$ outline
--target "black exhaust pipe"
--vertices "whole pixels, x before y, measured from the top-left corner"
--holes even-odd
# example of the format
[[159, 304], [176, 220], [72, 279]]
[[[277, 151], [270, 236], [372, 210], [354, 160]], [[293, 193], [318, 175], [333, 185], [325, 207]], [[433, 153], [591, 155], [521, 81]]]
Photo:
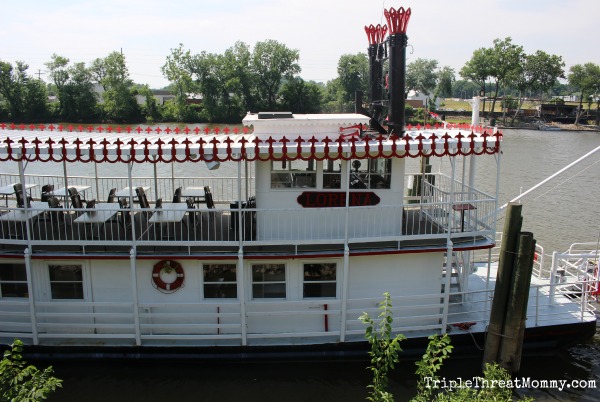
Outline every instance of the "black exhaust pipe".
[[384, 11], [390, 33], [389, 38], [389, 71], [388, 75], [389, 95], [388, 125], [390, 134], [394, 134], [399, 137], [403, 136], [405, 129], [406, 67], [406, 50], [408, 38], [406, 34], [406, 30], [411, 13], [411, 9], [404, 10], [401, 6], [397, 11], [393, 8]]

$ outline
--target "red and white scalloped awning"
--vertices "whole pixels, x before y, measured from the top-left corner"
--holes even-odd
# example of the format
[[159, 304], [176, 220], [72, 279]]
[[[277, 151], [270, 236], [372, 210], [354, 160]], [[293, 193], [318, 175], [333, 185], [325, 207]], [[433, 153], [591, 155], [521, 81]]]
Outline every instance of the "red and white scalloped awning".
[[158, 163], [212, 161], [235, 161], [315, 159], [320, 160], [329, 159], [376, 158], [395, 158], [429, 156], [445, 156], [494, 154], [499, 152], [502, 137], [500, 133], [479, 128], [473, 130], [469, 127], [437, 128], [430, 127], [418, 128], [409, 127], [403, 139], [392, 136], [360, 137], [355, 129], [329, 135], [291, 134], [276, 136], [255, 135], [228, 129], [214, 131], [181, 129], [174, 130], [145, 128], [127, 131], [107, 128], [100, 130], [96, 128], [81, 130], [50, 129], [50, 126], [29, 126], [11, 127], [0, 123], [0, 161], [16, 161], [21, 160], [49, 162], [85, 162]]

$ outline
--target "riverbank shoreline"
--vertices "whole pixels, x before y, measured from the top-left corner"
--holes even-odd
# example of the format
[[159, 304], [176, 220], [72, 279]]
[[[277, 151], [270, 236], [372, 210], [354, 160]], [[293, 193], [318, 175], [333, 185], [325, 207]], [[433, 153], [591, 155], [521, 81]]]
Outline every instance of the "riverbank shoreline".
[[581, 131], [600, 132], [600, 126], [592, 125], [582, 125], [554, 123], [548, 123], [543, 125], [543, 129], [539, 124], [527, 124], [523, 123], [518, 125], [512, 126], [507, 126], [500, 124], [495, 125], [500, 129], [532, 130], [549, 131]]

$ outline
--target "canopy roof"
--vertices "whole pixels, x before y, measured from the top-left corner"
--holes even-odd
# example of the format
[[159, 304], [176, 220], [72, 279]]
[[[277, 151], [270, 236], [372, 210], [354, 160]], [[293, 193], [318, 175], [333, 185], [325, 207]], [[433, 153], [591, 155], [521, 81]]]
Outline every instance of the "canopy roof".
[[280, 134], [255, 132], [251, 133], [245, 128], [241, 130], [217, 129], [211, 130], [150, 127], [123, 130], [104, 127], [77, 128], [60, 126], [19, 126], [0, 124], [0, 161], [13, 160], [66, 162], [156, 163], [212, 161], [269, 160], [373, 158], [377, 157], [390, 158], [495, 154], [499, 152], [502, 135], [489, 128], [462, 126], [409, 127], [404, 137], [369, 135], [360, 132], [357, 126], [336, 128], [325, 132], [309, 126], [295, 134], [288, 129], [282, 130]]

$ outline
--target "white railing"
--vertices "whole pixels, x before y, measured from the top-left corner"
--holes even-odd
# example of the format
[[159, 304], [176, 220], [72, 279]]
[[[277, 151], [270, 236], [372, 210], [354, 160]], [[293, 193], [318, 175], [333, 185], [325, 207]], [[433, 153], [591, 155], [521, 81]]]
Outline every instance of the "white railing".
[[[237, 189], [238, 177], [196, 177], [176, 176], [170, 177], [158, 176], [155, 180], [154, 176], [137, 176], [131, 179], [134, 186], [151, 187], [147, 194], [150, 201], [161, 198], [165, 201], [170, 201], [178, 187], [199, 187], [210, 186], [215, 202], [219, 204], [226, 203], [238, 199]], [[85, 199], [95, 199], [100, 202], [106, 201], [110, 190], [114, 188], [118, 191], [123, 188], [129, 187], [129, 181], [127, 177], [97, 177], [70, 175], [67, 178], [67, 186], [79, 185], [91, 187], [84, 193]], [[42, 186], [52, 184], [57, 189], [65, 186], [64, 176], [56, 175], [26, 175], [26, 183], [38, 185], [30, 191], [34, 198], [39, 199]], [[21, 182], [19, 174], [0, 173], [0, 187]], [[254, 195], [254, 178], [247, 180], [248, 188], [246, 190], [246, 181], [242, 179], [242, 197], [246, 199], [246, 194]], [[14, 195], [10, 198], [14, 200]]]
[[[153, 208], [143, 209], [138, 204], [122, 209], [117, 203], [97, 205], [95, 209], [81, 208], [40, 208], [39, 204], [27, 209], [8, 207], [0, 217], [0, 239], [7, 244], [31, 244], [34, 250], [58, 245], [69, 246], [146, 245], [150, 246], [189, 245], [204, 243], [230, 245], [239, 240], [239, 210], [226, 208], [196, 208], [170, 212], [166, 203], [160, 210], [167, 216], [172, 213], [174, 219], [157, 222], [152, 217], [158, 210]], [[397, 206], [352, 207], [348, 212], [348, 230], [346, 231], [346, 212], [344, 208], [268, 209], [242, 208], [242, 233], [244, 242], [258, 244], [294, 242], [298, 243], [343, 243], [347, 232], [349, 243], [435, 239], [441, 240], [446, 239], [450, 230], [450, 237], [481, 236], [493, 236], [493, 223], [490, 217], [486, 222], [474, 216], [470, 218], [452, 209], [450, 204], [442, 202], [429, 202], [425, 204], [408, 204]], [[493, 200], [474, 202], [478, 210], [492, 210], [496, 204]]]
[[[31, 320], [29, 301], [0, 300], [0, 339], [17, 337], [27, 339], [37, 338], [42, 345], [45, 339], [84, 339], [99, 340], [122, 339], [129, 344], [139, 336], [141, 345], [151, 345], [157, 342], [182, 340], [193, 341], [195, 345], [240, 345], [244, 336], [251, 342], [266, 343], [279, 339], [302, 338], [301, 342], [310, 343], [339, 340], [343, 332], [348, 341], [364, 340], [365, 327], [357, 318], [365, 311], [376, 320], [382, 298], [348, 299], [346, 322], [342, 325], [342, 302], [338, 300], [317, 300], [287, 301], [275, 300], [246, 302], [243, 321], [240, 301], [208, 300], [196, 303], [139, 303], [137, 313], [140, 325], [135, 325], [135, 311], [132, 302], [84, 302], [80, 301], [34, 302], [35, 321]], [[473, 331], [483, 332], [489, 319], [493, 289], [467, 292], [451, 292], [447, 318], [448, 328], [442, 328], [443, 293], [420, 295], [392, 296], [394, 318], [393, 331], [411, 337], [443, 332], [468, 322], [479, 324]], [[560, 284], [544, 284], [531, 286], [526, 322], [531, 326], [547, 325], [595, 319], [594, 295], [585, 280], [581, 285], [584, 291], [575, 297], [571, 294], [563, 295]], [[33, 332], [33, 321], [37, 327]]]

